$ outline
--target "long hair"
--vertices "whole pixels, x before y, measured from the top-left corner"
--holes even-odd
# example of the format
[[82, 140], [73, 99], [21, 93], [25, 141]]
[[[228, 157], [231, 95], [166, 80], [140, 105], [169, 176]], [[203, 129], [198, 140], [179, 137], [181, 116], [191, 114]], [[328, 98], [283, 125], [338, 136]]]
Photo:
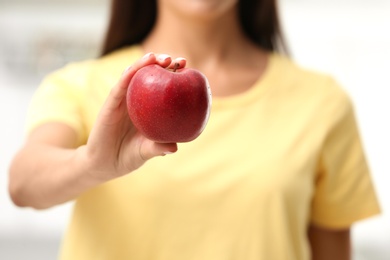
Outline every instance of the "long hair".
[[[155, 24], [157, 13], [157, 7], [156, 0], [112, 0], [110, 19], [105, 39], [103, 43], [102, 55], [105, 55], [120, 48], [134, 44], [140, 43], [149, 33]], [[239, 0], [239, 17], [242, 28], [246, 35], [257, 45], [267, 50], [288, 53], [288, 50], [284, 38], [282, 34], [280, 20], [278, 15], [277, 0]]]

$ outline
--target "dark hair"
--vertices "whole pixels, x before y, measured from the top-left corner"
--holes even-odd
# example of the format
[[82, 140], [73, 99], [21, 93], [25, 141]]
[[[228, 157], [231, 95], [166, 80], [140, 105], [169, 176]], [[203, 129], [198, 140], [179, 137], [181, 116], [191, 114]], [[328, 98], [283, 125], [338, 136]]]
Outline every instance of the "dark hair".
[[[107, 33], [103, 44], [102, 55], [105, 55], [122, 47], [139, 43], [149, 34], [156, 20], [157, 10], [156, 0], [112, 0], [110, 19]], [[270, 51], [278, 51], [288, 53], [287, 47], [282, 34], [276, 0], [239, 0], [239, 18], [243, 29], [246, 34], [254, 43], [263, 48]]]

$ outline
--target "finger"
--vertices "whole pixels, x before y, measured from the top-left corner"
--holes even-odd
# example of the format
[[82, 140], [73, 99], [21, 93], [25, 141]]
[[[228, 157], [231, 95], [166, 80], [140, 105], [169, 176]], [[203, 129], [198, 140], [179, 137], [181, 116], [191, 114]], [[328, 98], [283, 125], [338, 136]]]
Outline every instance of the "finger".
[[173, 60], [172, 61], [167, 68], [170, 69], [180, 69], [185, 67], [186, 66], [186, 62], [187, 62], [185, 58], [180, 57], [178, 58], [177, 58]]
[[118, 82], [111, 90], [108, 98], [105, 105], [108, 108], [112, 109], [116, 109], [122, 102], [126, 95], [128, 86], [132, 78], [137, 71], [141, 68], [148, 65], [156, 63], [156, 55], [153, 53], [147, 53], [139, 60], [125, 70], [122, 75]]
[[142, 58], [137, 61], [131, 66], [126, 69], [123, 73], [117, 85], [118, 85], [122, 88], [128, 89], [127, 88], [127, 87], [131, 79], [138, 70], [145, 66], [156, 63], [157, 61], [157, 55], [152, 52], [148, 52], [150, 53], [145, 54]]
[[172, 59], [169, 55], [165, 54], [156, 54], [156, 62], [161, 66], [165, 68], [171, 64], [172, 60]]
[[139, 150], [139, 154], [141, 158], [141, 159], [145, 161], [157, 156], [163, 156], [169, 154], [175, 153], [178, 149], [177, 144], [175, 143], [158, 143], [154, 142], [150, 141], [152, 142], [144, 142], [140, 145]]

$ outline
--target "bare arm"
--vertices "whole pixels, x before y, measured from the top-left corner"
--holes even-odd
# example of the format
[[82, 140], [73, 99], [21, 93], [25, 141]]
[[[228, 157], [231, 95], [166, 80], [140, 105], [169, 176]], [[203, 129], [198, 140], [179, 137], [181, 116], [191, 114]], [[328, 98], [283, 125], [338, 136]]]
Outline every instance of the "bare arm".
[[350, 233], [350, 229], [333, 230], [329, 229], [322, 228], [317, 226], [311, 225], [308, 231], [308, 235], [311, 247], [312, 255], [312, 260], [327, 260], [331, 259], [334, 260], [351, 260], [351, 250]]
[[76, 138], [76, 133], [69, 126], [59, 123], [50, 123], [41, 126], [35, 129], [28, 138], [24, 146], [20, 150], [14, 158], [10, 168], [9, 189], [11, 197], [14, 203], [19, 206], [30, 206], [41, 209], [65, 202], [73, 198], [82, 192], [102, 182], [102, 181], [88, 174], [85, 162], [83, 151], [86, 147], [75, 148]]
[[[75, 131], [68, 126], [61, 123], [47, 123], [36, 128], [29, 136], [25, 144], [14, 158], [11, 164], [9, 175], [9, 192], [14, 203], [19, 206], [27, 206], [41, 209], [46, 208], [72, 200], [85, 191], [104, 182], [124, 175], [131, 172], [139, 167], [147, 160], [156, 156], [163, 155], [167, 152], [175, 152], [177, 148], [176, 144], [159, 144], [145, 138], [134, 128], [127, 114], [126, 101], [127, 87], [132, 77], [138, 69], [149, 64], [157, 63], [164, 67], [172, 65], [172, 58], [164, 56], [162, 60], [157, 55], [151, 54], [146, 56], [137, 62], [123, 74], [117, 85], [113, 87], [106, 101], [101, 110], [89, 137], [87, 144], [79, 147], [75, 147], [77, 136]], [[180, 67], [185, 67], [185, 60], [179, 60]]]

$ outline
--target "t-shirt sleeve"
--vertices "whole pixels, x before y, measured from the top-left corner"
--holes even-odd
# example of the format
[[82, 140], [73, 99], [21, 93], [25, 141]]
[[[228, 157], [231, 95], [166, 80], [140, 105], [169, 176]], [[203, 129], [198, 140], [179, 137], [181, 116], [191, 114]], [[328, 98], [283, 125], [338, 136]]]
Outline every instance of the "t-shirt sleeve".
[[312, 204], [311, 223], [321, 226], [331, 228], [343, 228], [348, 227], [354, 222], [374, 215], [380, 213], [380, 208], [378, 203], [366, 158], [365, 157], [352, 103], [349, 97], [344, 92], [341, 98], [342, 102], [338, 102], [337, 111], [334, 115], [335, 120], [326, 137], [322, 148], [319, 166], [315, 182], [315, 190]]
[[84, 78], [84, 66], [77, 65], [69, 65], [47, 76], [42, 82], [34, 94], [31, 100], [27, 114], [26, 125], [26, 129], [27, 133], [31, 131], [38, 126], [46, 123], [55, 122], [63, 123], [74, 129], [78, 137], [78, 143], [80, 144], [84, 142], [86, 137], [85, 124], [83, 118], [82, 104]]

